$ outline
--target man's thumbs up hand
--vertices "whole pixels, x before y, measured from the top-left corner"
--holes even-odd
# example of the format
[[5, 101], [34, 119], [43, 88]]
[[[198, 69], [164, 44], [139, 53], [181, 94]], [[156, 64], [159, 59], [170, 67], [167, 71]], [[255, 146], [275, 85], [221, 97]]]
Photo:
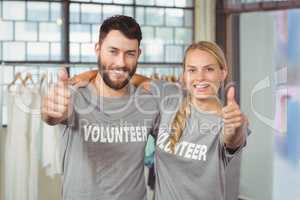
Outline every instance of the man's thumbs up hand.
[[227, 90], [226, 97], [226, 105], [222, 110], [222, 114], [224, 122], [224, 142], [228, 148], [235, 149], [239, 147], [242, 143], [244, 140], [243, 125], [244, 125], [246, 121], [245, 117], [241, 111], [239, 106], [235, 98], [235, 89], [233, 86], [229, 86], [231, 87]]
[[59, 70], [58, 77], [58, 83], [50, 88], [49, 90], [43, 99], [42, 106], [42, 116], [43, 118], [48, 124], [53, 125], [60, 123], [66, 120], [70, 114], [69, 112], [70, 110], [71, 103], [70, 99], [71, 95], [70, 89], [68, 87], [68, 75], [67, 71], [63, 68]]

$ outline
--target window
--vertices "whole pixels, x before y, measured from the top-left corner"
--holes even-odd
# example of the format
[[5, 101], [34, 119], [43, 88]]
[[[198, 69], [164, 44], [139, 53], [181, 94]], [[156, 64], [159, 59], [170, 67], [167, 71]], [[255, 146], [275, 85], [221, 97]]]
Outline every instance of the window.
[[[0, 4], [1, 11], [0, 22], [0, 41], [1, 53], [0, 58], [4, 61], [21, 61], [25, 62], [34, 61], [53, 61], [62, 60], [62, 47], [57, 48], [58, 44], [62, 45], [62, 26], [61, 22], [62, 16], [62, 4], [58, 2], [46, 2], [24, 1], [2, 1]], [[54, 51], [52, 49], [60, 50], [60, 52]]]
[[[38, 79], [40, 73], [46, 70], [48, 73], [52, 70], [54, 75], [58, 68], [48, 68], [48, 66], [57, 66], [64, 63], [75, 67], [70, 69], [72, 75], [96, 66], [96, 57], [94, 53], [94, 48], [95, 44], [98, 40], [100, 26], [104, 19], [116, 14], [121, 14], [134, 17], [140, 25], [143, 33], [143, 39], [141, 43], [142, 54], [139, 61], [138, 73], [144, 74], [148, 76], [158, 73], [166, 75], [169, 74], [178, 75], [180, 72], [181, 63], [186, 46], [193, 41], [193, 15], [194, 17], [193, 0], [74, 0], [69, 0], [69, 2], [60, 0], [39, 1], [31, 0], [2, 0], [0, 3], [0, 64], [5, 61], [6, 65], [1, 66], [1, 72], [5, 78], [2, 82], [5, 85], [11, 82], [16, 72], [26, 73], [27, 70], [35, 73], [34, 78]], [[69, 13], [65, 13], [64, 9], [64, 4], [69, 5]], [[66, 27], [64, 19], [69, 19]], [[67, 55], [66, 50], [69, 50], [69, 58]]]

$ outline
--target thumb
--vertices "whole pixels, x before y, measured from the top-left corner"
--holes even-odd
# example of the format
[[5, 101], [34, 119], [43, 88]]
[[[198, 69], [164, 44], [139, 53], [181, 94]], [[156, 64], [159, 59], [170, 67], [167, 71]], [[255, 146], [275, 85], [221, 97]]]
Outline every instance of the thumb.
[[230, 86], [227, 91], [226, 97], [227, 99], [226, 98], [227, 104], [227, 105], [234, 104], [236, 103], [235, 96], [235, 88], [232, 86]]
[[62, 68], [59, 70], [58, 77], [58, 81], [60, 82], [67, 83], [68, 79], [69, 79], [67, 70], [65, 69], [67, 68]]

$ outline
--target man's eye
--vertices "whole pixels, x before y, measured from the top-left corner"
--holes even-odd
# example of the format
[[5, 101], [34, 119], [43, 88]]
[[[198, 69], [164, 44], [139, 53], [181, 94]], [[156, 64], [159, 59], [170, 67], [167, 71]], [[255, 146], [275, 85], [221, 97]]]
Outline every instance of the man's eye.
[[118, 52], [115, 50], [110, 50], [109, 52], [113, 54], [116, 54]]
[[135, 53], [128, 53], [127, 55], [131, 57], [135, 57]]
[[197, 70], [193, 69], [188, 69], [188, 72], [195, 72]]

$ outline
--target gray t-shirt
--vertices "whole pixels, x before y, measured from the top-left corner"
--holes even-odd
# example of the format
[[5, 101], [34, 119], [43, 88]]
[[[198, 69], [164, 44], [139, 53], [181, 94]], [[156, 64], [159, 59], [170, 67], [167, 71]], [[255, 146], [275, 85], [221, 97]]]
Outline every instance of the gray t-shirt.
[[63, 134], [63, 188], [62, 195], [64, 200], [142, 200], [146, 199], [146, 189], [144, 175], [144, 152], [148, 134], [151, 133], [157, 118], [159, 110], [156, 101], [153, 100], [153, 96], [141, 89], [137, 89], [131, 86], [130, 95], [126, 97], [116, 98], [107, 98], [94, 95], [89, 87], [80, 88], [73, 93], [73, 114], [70, 118]]
[[[202, 112], [191, 106], [191, 116], [187, 120], [187, 125], [179, 142], [175, 148], [175, 154], [171, 153], [169, 145], [170, 127], [181, 102], [182, 98], [185, 94], [177, 87], [168, 83], [160, 82], [156, 82], [153, 93], [158, 91], [162, 94], [165, 94], [169, 96], [161, 96], [161, 118], [156, 143], [155, 164], [156, 176], [155, 199], [158, 200], [223, 200], [225, 197], [225, 170], [228, 163], [233, 156], [240, 152], [240, 149], [233, 154], [229, 153], [221, 141], [223, 126], [222, 118], [214, 114]], [[174, 96], [170, 98], [170, 93]]]

